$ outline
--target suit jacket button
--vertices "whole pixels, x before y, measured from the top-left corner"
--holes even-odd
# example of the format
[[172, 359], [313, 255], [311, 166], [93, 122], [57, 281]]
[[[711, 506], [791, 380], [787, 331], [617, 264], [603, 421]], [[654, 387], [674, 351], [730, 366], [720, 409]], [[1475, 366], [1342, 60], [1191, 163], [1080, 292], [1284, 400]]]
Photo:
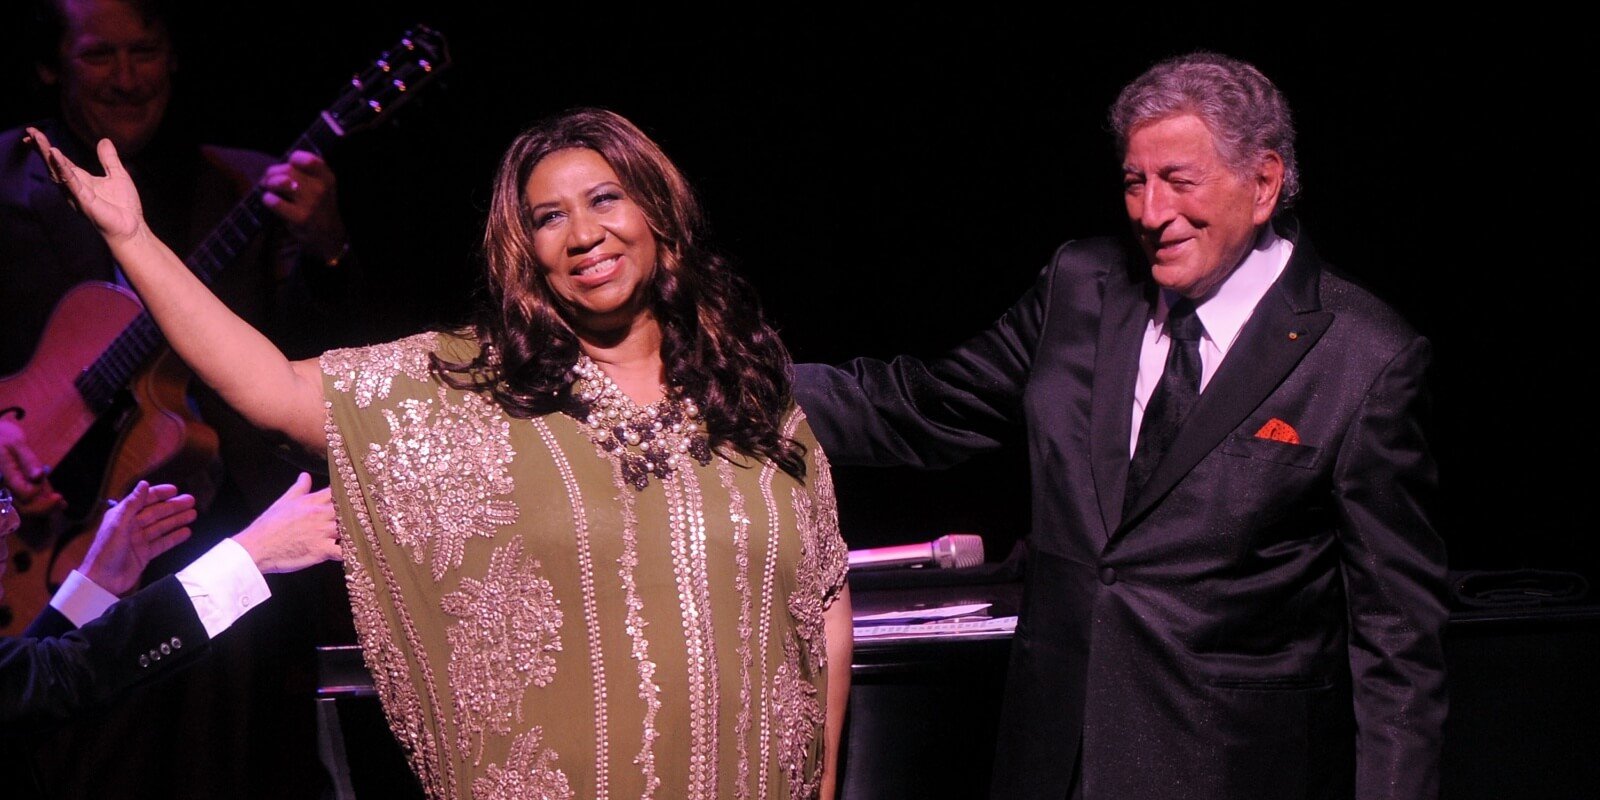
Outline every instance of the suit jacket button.
[[142, 654], [138, 660], [141, 668], [148, 668], [150, 664], [150, 660], [148, 656]]
[[159, 649], [163, 655], [170, 655], [171, 651], [170, 645], [166, 643], [161, 643]]
[[175, 636], [171, 638], [170, 643], [171, 648], [175, 650], [180, 649], [183, 645], [179, 637]]
[[1114, 584], [1117, 579], [1115, 569], [1108, 566], [1101, 569], [1099, 575], [1100, 582], [1104, 585], [1109, 586]]
[[148, 654], [150, 659], [153, 661], [159, 661], [162, 656], [160, 652], [155, 649], [151, 649]]

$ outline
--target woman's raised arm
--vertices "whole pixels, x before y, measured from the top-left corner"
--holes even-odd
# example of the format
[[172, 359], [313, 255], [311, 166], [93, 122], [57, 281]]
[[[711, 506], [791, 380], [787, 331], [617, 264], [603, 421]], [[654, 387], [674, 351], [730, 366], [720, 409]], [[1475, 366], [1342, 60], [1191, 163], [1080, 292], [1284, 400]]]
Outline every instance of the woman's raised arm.
[[149, 228], [144, 218], [137, 190], [109, 140], [100, 140], [96, 150], [107, 175], [99, 178], [74, 164], [39, 131], [30, 127], [27, 133], [47, 162], [52, 179], [65, 187], [78, 209], [95, 224], [149, 312], [178, 355], [231, 406], [255, 426], [284, 435], [313, 454], [325, 453], [320, 373], [315, 360], [290, 362], [273, 343], [225, 306]]

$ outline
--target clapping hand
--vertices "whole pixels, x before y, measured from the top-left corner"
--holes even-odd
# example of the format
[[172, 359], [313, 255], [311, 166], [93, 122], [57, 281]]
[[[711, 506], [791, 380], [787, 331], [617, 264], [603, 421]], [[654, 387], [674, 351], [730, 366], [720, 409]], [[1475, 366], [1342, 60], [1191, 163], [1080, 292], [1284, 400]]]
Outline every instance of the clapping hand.
[[124, 499], [116, 503], [105, 513], [80, 569], [83, 574], [100, 587], [120, 597], [125, 596], [136, 587], [140, 576], [151, 560], [188, 539], [192, 533], [189, 526], [197, 517], [195, 497], [179, 493], [176, 487], [169, 484], [152, 485], [141, 480]]

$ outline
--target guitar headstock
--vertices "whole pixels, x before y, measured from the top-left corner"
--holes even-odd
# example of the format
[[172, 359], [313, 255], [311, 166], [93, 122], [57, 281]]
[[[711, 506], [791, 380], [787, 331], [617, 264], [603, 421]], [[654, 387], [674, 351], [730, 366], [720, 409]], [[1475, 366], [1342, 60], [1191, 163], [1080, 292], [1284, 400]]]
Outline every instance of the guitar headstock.
[[446, 41], [442, 35], [424, 25], [418, 25], [405, 33], [396, 44], [384, 52], [366, 69], [352, 78], [349, 87], [323, 113], [326, 122], [335, 135], [341, 136], [382, 123], [420, 90], [437, 78], [450, 63]]

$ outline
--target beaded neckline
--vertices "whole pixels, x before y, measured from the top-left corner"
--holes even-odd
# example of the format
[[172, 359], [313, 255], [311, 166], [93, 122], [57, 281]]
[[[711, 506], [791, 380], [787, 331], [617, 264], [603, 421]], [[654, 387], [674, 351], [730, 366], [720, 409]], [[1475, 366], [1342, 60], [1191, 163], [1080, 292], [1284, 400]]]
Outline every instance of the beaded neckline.
[[703, 465], [710, 463], [712, 456], [698, 407], [692, 399], [682, 396], [681, 387], [666, 387], [663, 398], [642, 408], [630, 398], [586, 355], [581, 355], [568, 372], [572, 381], [571, 406], [567, 411], [597, 446], [620, 463], [624, 480], [641, 492], [647, 487], [651, 474], [664, 479], [676, 471], [684, 457], [692, 457]]

